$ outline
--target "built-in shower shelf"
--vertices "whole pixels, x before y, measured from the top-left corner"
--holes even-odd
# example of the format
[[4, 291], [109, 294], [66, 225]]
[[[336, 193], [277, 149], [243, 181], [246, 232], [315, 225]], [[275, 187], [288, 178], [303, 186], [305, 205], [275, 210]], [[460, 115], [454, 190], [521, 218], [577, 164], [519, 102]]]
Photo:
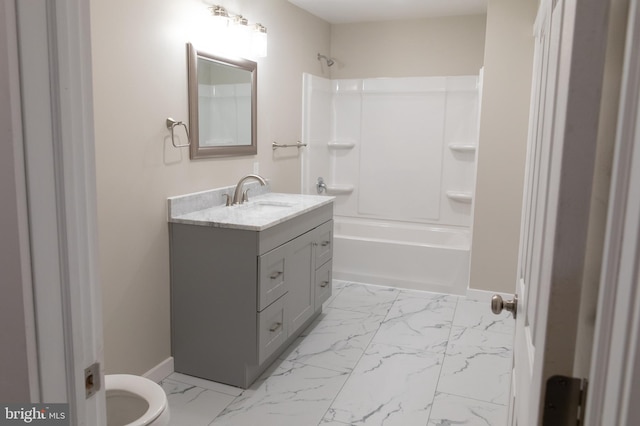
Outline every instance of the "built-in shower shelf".
[[326, 189], [328, 194], [334, 195], [351, 194], [354, 190], [354, 186], [352, 185], [344, 184], [342, 185], [327, 185]]
[[472, 144], [452, 143], [453, 144], [449, 144], [449, 149], [456, 152], [468, 153], [472, 153], [476, 151], [476, 145]]
[[472, 201], [472, 193], [468, 192], [458, 191], [446, 191], [446, 194], [449, 199], [462, 203], [471, 203]]
[[331, 149], [351, 149], [355, 147], [355, 142], [345, 141], [330, 141], [332, 142], [328, 142], [328, 147]]

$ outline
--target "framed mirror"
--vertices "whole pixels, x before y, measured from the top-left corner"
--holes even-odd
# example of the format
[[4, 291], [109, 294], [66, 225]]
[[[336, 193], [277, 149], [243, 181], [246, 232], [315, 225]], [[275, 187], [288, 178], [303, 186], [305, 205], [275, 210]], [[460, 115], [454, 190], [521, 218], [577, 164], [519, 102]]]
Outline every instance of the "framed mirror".
[[191, 142], [190, 155], [191, 159], [225, 156], [254, 155], [257, 151], [257, 64], [251, 60], [223, 58], [196, 50], [192, 44], [188, 42], [188, 85], [190, 138]]

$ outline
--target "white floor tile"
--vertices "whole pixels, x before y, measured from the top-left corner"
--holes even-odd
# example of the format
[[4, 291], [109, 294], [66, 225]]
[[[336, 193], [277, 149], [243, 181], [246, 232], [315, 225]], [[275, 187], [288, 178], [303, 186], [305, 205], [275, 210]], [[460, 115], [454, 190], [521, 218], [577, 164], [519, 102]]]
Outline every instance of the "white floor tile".
[[249, 426], [331, 426], [362, 425], [441, 426], [458, 424], [505, 426], [511, 369], [514, 322], [510, 314], [495, 316], [490, 311], [488, 303], [439, 294], [359, 284], [334, 279], [331, 299], [324, 303], [324, 312], [262, 376], [250, 389], [245, 390], [176, 373], [163, 380], [162, 385], [168, 395], [173, 425], [188, 426], [211, 425]]
[[503, 405], [508, 404], [508, 397], [511, 375], [513, 338], [508, 334], [485, 332], [467, 328], [453, 327], [443, 366], [437, 391]]
[[462, 297], [459, 296], [446, 294], [426, 291], [414, 290], [403, 289], [399, 289], [397, 300], [410, 299], [415, 299], [420, 298], [434, 300], [432, 299], [437, 299], [446, 300], [449, 302], [458, 302], [456, 301]]
[[267, 370], [264, 375], [229, 406], [210, 424], [237, 426], [247, 425], [274, 426], [287, 426], [318, 425], [333, 399], [347, 378], [348, 374], [302, 364], [285, 361], [280, 361]]
[[389, 309], [400, 291], [394, 288], [357, 284], [349, 284], [341, 290], [328, 307], [333, 308], [359, 312], [371, 313], [379, 315], [386, 315]]
[[160, 383], [167, 396], [169, 405], [171, 422], [171, 426], [206, 426], [230, 404], [235, 398], [235, 397], [206, 389], [166, 379]]
[[289, 361], [347, 372], [351, 371], [360, 358], [382, 322], [384, 316], [366, 313], [327, 308], [317, 321], [313, 324], [303, 333], [304, 337], [298, 338], [284, 354], [280, 357]]
[[456, 311], [453, 324], [456, 326], [468, 327], [476, 330], [498, 332], [513, 335], [515, 328], [515, 321], [511, 313], [504, 311], [500, 315], [493, 314], [490, 308], [490, 303], [464, 299], [460, 299]]
[[323, 308], [327, 308], [333, 301], [337, 295], [341, 292], [341, 290], [349, 284], [347, 281], [337, 280], [333, 279], [335, 280], [332, 280], [332, 290], [331, 295], [323, 304]]
[[236, 387], [211, 381], [204, 379], [179, 373], [173, 373], [166, 378], [174, 382], [178, 382], [218, 392], [233, 396], [238, 396], [242, 393], [243, 389]]
[[333, 281], [332, 279], [333, 285], [333, 289], [339, 291], [350, 284], [352, 284], [351, 283], [347, 281], [334, 279]]
[[402, 291], [392, 306], [387, 315], [373, 341], [377, 343], [384, 343], [438, 353], [445, 353], [457, 300], [456, 296], [448, 296], [431, 293]]
[[480, 401], [442, 393], [437, 393], [432, 407], [428, 426], [441, 426], [462, 425], [485, 426], [506, 426], [508, 411], [506, 406]]
[[328, 411], [325, 420], [362, 425], [397, 425], [402, 426], [425, 425], [428, 419], [431, 403], [434, 396], [442, 360], [442, 355], [412, 349], [380, 344], [372, 343], [354, 370]]

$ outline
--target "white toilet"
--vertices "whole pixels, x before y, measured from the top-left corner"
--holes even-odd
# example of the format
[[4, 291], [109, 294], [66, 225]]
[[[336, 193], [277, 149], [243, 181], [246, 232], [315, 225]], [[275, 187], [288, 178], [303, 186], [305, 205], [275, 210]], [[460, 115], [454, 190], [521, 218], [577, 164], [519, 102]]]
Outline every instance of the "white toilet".
[[146, 378], [140, 376], [124, 374], [115, 374], [113, 375], [105, 375], [106, 407], [107, 411], [107, 426], [168, 426], [170, 418], [169, 409], [166, 395], [160, 385]]

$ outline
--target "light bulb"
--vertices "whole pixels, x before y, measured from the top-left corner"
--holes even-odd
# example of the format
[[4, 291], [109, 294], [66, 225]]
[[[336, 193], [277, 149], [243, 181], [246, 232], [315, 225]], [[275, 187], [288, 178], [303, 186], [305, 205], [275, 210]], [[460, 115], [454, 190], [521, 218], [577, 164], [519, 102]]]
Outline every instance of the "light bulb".
[[240, 15], [234, 17], [230, 35], [231, 40], [234, 45], [234, 50], [237, 55], [244, 57], [250, 55], [251, 35], [251, 31], [248, 25], [248, 20]]
[[258, 23], [259, 24], [255, 24], [254, 29], [252, 33], [252, 46], [253, 54], [257, 57], [267, 57], [267, 31], [266, 27]]

